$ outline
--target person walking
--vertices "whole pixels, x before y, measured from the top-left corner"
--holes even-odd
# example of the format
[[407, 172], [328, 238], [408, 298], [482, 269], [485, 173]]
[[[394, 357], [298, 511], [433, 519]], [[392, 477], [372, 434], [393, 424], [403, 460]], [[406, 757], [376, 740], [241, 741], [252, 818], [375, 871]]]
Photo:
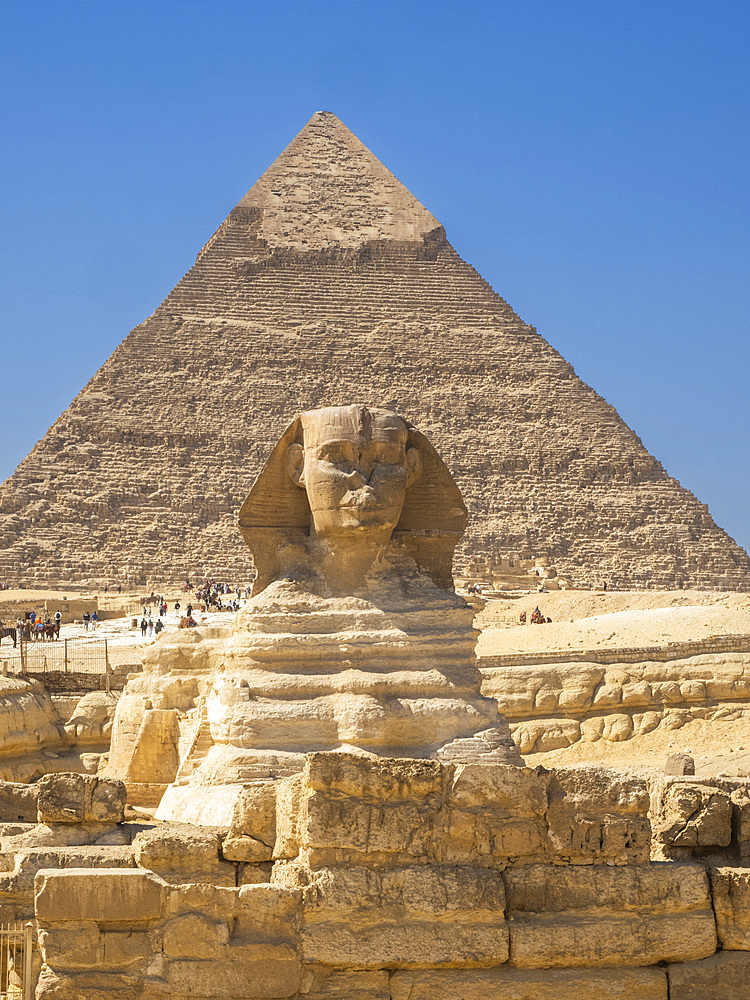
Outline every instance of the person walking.
[[142, 618], [141, 625], [141, 629], [142, 637], [146, 637], [147, 626], [147, 622], [145, 616]]
[[91, 619], [91, 614], [87, 611], [83, 614], [83, 620], [84, 630], [88, 632], [89, 626]]
[[149, 618], [148, 625], [148, 636], [152, 636], [153, 634], [153, 620]]

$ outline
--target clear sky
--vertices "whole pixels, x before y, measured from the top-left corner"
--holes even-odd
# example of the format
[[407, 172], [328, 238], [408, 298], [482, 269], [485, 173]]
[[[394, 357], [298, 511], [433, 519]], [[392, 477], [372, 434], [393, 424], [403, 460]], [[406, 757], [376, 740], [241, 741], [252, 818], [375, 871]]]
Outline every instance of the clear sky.
[[191, 265], [196, 253], [240, 197], [316, 110], [333, 110], [443, 223], [454, 246], [620, 413], [671, 474], [707, 503], [717, 522], [746, 547], [750, 546], [750, 439], [748, 337], [750, 330], [750, 103], [750, 1], [728, 0], [416, 2], [285, 2], [158, 0], [119, 2], [5, 0], [0, 9], [0, 225], [0, 481], [7, 476], [133, 326], [149, 315]]

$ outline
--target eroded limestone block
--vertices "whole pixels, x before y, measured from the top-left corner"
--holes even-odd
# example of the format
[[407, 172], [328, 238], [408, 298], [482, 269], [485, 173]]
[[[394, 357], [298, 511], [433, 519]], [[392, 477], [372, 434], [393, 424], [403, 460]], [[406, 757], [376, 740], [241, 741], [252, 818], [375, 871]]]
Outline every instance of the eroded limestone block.
[[308, 756], [303, 776], [304, 794], [300, 848], [312, 867], [344, 861], [354, 864], [374, 865], [427, 864], [441, 861], [444, 849], [443, 814], [452, 768], [436, 761], [382, 759], [332, 753], [321, 753]]
[[526, 861], [541, 860], [544, 856], [546, 832], [547, 784], [546, 776], [535, 771], [509, 766], [464, 765], [457, 768], [450, 787], [446, 834], [445, 859], [446, 863], [501, 866], [510, 858]]
[[276, 837], [276, 782], [256, 781], [244, 787], [236, 802], [229, 832], [222, 846], [223, 856], [228, 860], [256, 863], [273, 860]]
[[[328, 965], [365, 968], [427, 966], [467, 966], [503, 963], [508, 957], [508, 929], [505, 919], [505, 896], [501, 873], [471, 868], [422, 866], [382, 871], [359, 868], [323, 869], [309, 874], [309, 884], [303, 889], [302, 944], [304, 960]], [[294, 868], [280, 872], [280, 877], [294, 880]]]
[[160, 824], [146, 831], [139, 832], [133, 841], [133, 851], [136, 864], [141, 868], [155, 871], [168, 882], [179, 883], [206, 881], [219, 885], [235, 886], [235, 870], [233, 865], [223, 861], [220, 856], [221, 836], [219, 831], [203, 827], [198, 828], [186, 825]]
[[122, 925], [163, 919], [169, 887], [162, 879], [152, 873], [135, 869], [120, 869], [112, 868], [93, 871], [87, 869], [41, 870], [35, 878], [35, 904], [37, 919], [41, 925], [86, 921], [110, 922]]
[[718, 937], [722, 947], [727, 950], [737, 950], [750, 951], [750, 868], [716, 867], [710, 869], [710, 874]]
[[655, 781], [652, 796], [652, 813], [655, 839], [664, 846], [668, 854], [673, 849], [683, 848], [701, 850], [727, 847], [732, 839], [732, 805], [729, 792], [717, 787], [712, 783], [681, 778], [665, 779]]
[[670, 965], [668, 969], [670, 1000], [746, 1000], [750, 994], [750, 954], [746, 951], [728, 951], [724, 950], [704, 960]]
[[39, 823], [119, 823], [123, 821], [126, 801], [126, 790], [123, 782], [113, 779], [102, 778], [92, 775], [65, 772], [45, 775], [38, 781], [37, 816]]
[[38, 784], [27, 784], [12, 782], [0, 782], [0, 821], [5, 822], [11, 821], [36, 822], [37, 816], [37, 808]]
[[695, 763], [694, 759], [690, 754], [684, 753], [677, 753], [669, 756], [665, 764], [664, 773], [669, 776], [682, 776], [695, 774]]
[[648, 861], [650, 853], [651, 829], [648, 817], [649, 797], [647, 782], [643, 778], [589, 765], [555, 769], [549, 776], [549, 802], [547, 814], [548, 834], [547, 855], [550, 861], [559, 858], [577, 864], [606, 861], [617, 864], [634, 864]]
[[503, 875], [506, 885], [510, 938], [510, 964], [528, 968], [587, 966], [650, 965], [660, 961], [685, 961], [707, 957], [716, 949], [716, 933], [706, 873], [700, 866], [671, 863], [654, 863], [621, 867], [597, 866], [575, 867], [539, 866], [506, 869]]
[[499, 1000], [667, 1000], [667, 979], [664, 970], [645, 968], [603, 969], [585, 969], [525, 970], [503, 967], [494, 969], [423, 971], [395, 971], [390, 975], [391, 1000]]
[[305, 1000], [391, 1000], [388, 970], [341, 970], [325, 968], [317, 968], [313, 971], [305, 970], [300, 991]]

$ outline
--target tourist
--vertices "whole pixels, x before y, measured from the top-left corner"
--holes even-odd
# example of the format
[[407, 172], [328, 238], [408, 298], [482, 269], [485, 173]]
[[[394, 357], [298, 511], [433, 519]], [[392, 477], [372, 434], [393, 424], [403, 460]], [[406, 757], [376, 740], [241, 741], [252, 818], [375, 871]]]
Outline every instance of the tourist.
[[147, 622], [145, 616], [142, 618], [141, 625], [141, 632], [143, 637], [147, 636], [146, 635], [147, 627]]
[[174, 608], [176, 614], [180, 614], [179, 613], [181, 606], [179, 601], [178, 599], [175, 603]]
[[193, 608], [192, 603], [188, 603], [186, 610], [186, 617], [190, 618], [192, 615]]
[[55, 630], [56, 638], [59, 638], [61, 625], [61, 613], [58, 609], [54, 614], [55, 626]]
[[96, 628], [98, 624], [98, 613], [95, 609], [91, 616], [91, 619], [92, 625]]
[[83, 614], [83, 619], [84, 631], [88, 631], [91, 618], [91, 614], [87, 611]]
[[148, 623], [148, 636], [152, 636], [153, 634], [153, 627], [154, 629], [153, 621], [150, 617]]
[[154, 627], [155, 633], [157, 637], [164, 628], [163, 623], [159, 617]]

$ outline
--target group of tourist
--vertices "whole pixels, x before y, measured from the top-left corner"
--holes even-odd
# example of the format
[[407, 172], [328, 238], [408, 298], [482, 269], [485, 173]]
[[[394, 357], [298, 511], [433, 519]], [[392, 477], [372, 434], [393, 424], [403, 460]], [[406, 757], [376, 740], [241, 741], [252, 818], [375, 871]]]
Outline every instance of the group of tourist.
[[36, 641], [46, 639], [59, 639], [61, 623], [61, 614], [59, 610], [52, 616], [47, 612], [43, 617], [31, 611], [22, 619], [18, 619], [16, 623], [17, 634], [21, 641]]
[[[538, 606], [536, 606], [530, 617], [530, 624], [540, 624], [551, 623], [552, 619], [543, 615]], [[520, 624], [527, 624], [527, 616], [526, 612], [522, 612], [519, 616]]]

